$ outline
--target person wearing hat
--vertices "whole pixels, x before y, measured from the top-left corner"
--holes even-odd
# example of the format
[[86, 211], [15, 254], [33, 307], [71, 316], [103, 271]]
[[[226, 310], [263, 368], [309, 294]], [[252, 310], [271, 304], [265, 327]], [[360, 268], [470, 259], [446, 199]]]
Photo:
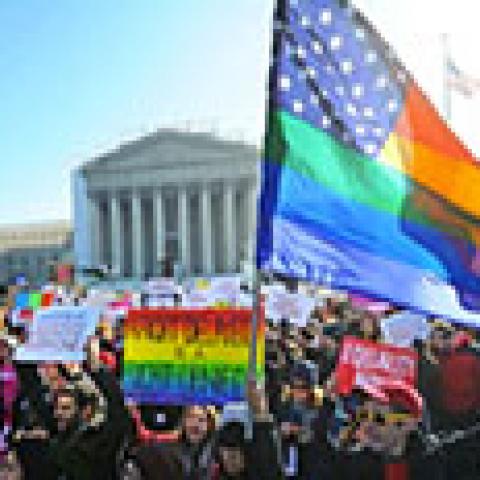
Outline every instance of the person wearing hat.
[[336, 435], [331, 439], [336, 442], [338, 450], [335, 468], [335, 478], [341, 479], [374, 480], [409, 480], [425, 477], [411, 475], [414, 471], [410, 466], [412, 451], [418, 452], [419, 442], [415, 442], [415, 437], [423, 411], [423, 400], [416, 390], [402, 382], [389, 381], [372, 385], [363, 385], [354, 389], [350, 396], [343, 396], [336, 412], [339, 422]]
[[321, 405], [323, 401], [316, 386], [318, 381], [318, 370], [314, 364], [304, 361], [296, 364], [291, 368], [288, 386], [285, 391], [284, 400], [278, 419], [280, 427], [283, 473], [286, 478], [307, 479], [319, 478], [323, 476], [332, 474], [332, 453], [327, 442], [327, 418], [330, 412], [327, 405]]

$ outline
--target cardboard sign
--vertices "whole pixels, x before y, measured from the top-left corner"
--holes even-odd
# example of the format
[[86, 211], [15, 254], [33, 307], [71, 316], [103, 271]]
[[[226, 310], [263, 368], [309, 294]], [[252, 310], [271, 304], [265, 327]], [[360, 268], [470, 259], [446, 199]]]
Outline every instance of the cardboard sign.
[[413, 388], [416, 382], [416, 372], [417, 356], [414, 350], [387, 345], [347, 336], [343, 340], [336, 371], [337, 390], [339, 394], [350, 394], [355, 387], [375, 387], [380, 384], [400, 381]]
[[83, 350], [88, 336], [93, 334], [99, 319], [99, 310], [83, 307], [51, 307], [37, 312], [32, 321], [27, 342], [15, 351], [15, 361], [82, 361], [85, 355]]
[[[124, 326], [124, 388], [126, 396], [138, 403], [171, 404], [175, 405], [198, 404], [223, 404], [227, 402], [244, 400], [249, 363], [249, 354], [252, 335], [251, 329], [252, 309], [247, 309], [135, 309], [131, 310]], [[263, 372], [264, 346], [264, 323], [262, 317], [258, 322], [257, 345], [257, 369], [259, 373]]]
[[274, 289], [269, 291], [266, 303], [266, 314], [267, 318], [277, 321], [284, 319], [290, 320], [293, 323], [304, 326], [307, 322], [311, 314], [315, 307], [315, 301], [313, 298], [297, 293], [291, 293], [279, 290], [280, 289]]
[[430, 327], [425, 317], [420, 315], [408, 312], [403, 312], [389, 317], [389, 318], [382, 320], [381, 327], [384, 338], [386, 342], [397, 346], [406, 348], [411, 347], [416, 339], [425, 340], [428, 336], [430, 332]]

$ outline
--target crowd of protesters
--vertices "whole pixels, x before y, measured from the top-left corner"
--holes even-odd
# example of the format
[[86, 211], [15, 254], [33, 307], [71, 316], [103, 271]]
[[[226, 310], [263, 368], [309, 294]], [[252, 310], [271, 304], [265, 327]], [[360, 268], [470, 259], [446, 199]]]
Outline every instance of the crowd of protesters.
[[[100, 322], [94, 336], [88, 338], [84, 362], [18, 362], [13, 360], [15, 350], [28, 333], [25, 328], [12, 324], [13, 305], [6, 305], [0, 336], [0, 370], [3, 394], [1, 400], [3, 430], [0, 440], [0, 479], [53, 480], [126, 480], [319, 479], [480, 479], [480, 359], [476, 331], [429, 318], [431, 329], [427, 338], [414, 344], [419, 359], [417, 381], [419, 397], [404, 391], [379, 392], [366, 388], [359, 388], [347, 395], [338, 394], [335, 371], [342, 340], [346, 335], [383, 343], [379, 315], [353, 307], [346, 296], [332, 293], [317, 304], [306, 325], [298, 325], [285, 318], [279, 321], [266, 320], [265, 379], [248, 379], [246, 405], [169, 407], [154, 405], [137, 405], [124, 400], [121, 384], [122, 345], [122, 319]], [[67, 301], [79, 306], [89, 297], [88, 289], [71, 288]]]

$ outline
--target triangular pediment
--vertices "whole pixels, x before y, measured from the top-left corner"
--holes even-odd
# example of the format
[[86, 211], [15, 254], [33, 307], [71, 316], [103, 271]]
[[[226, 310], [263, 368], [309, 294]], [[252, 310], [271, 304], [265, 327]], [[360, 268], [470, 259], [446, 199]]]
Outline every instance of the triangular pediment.
[[101, 155], [84, 165], [83, 170], [88, 174], [123, 170], [127, 171], [147, 169], [159, 169], [176, 167], [202, 164], [213, 165], [217, 162], [229, 162], [247, 161], [256, 162], [259, 154], [255, 147], [241, 142], [237, 142], [220, 139], [208, 133], [197, 133], [163, 129], [124, 144], [109, 152]]

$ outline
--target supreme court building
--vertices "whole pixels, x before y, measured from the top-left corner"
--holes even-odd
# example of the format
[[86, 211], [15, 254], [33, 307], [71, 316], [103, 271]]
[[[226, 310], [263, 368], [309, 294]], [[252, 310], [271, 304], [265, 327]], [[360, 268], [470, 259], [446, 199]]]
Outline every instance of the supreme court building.
[[253, 262], [254, 255], [257, 185], [258, 149], [244, 143], [217, 139], [213, 135], [171, 130], [161, 130], [123, 145], [82, 165], [73, 175], [74, 217], [74, 245], [77, 268], [93, 268], [109, 264], [116, 277], [138, 279], [160, 274], [161, 264], [167, 260], [176, 263], [185, 275], [204, 275], [239, 272], [245, 262]]

